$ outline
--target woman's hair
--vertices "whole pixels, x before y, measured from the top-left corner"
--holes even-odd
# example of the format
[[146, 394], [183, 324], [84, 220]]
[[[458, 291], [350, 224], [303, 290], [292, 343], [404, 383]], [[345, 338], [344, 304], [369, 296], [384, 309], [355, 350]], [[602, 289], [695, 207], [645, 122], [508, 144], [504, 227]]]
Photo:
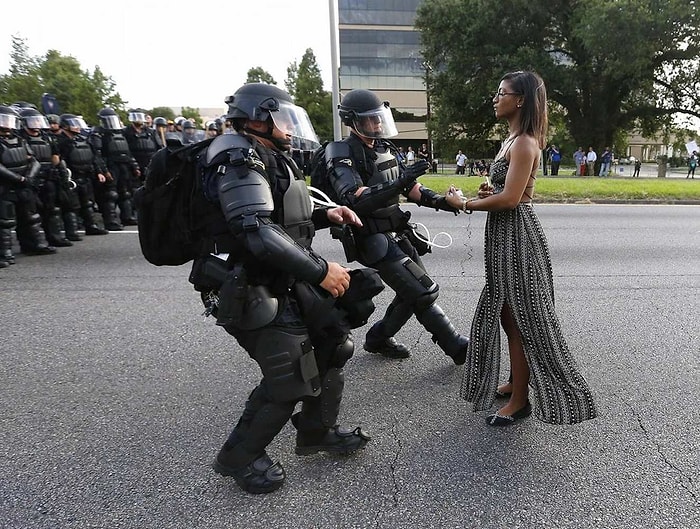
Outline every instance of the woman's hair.
[[507, 81], [514, 92], [521, 94], [524, 98], [520, 116], [520, 133], [528, 133], [537, 139], [541, 148], [545, 147], [548, 122], [547, 101], [546, 88], [542, 79], [537, 73], [529, 71], [517, 71], [505, 74], [500, 81]]

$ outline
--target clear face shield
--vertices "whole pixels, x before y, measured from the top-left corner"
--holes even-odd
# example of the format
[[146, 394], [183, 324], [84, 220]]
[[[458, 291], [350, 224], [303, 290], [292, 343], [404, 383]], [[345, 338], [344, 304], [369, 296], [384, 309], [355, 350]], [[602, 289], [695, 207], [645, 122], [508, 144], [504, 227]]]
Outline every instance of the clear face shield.
[[123, 128], [120, 120], [118, 116], [114, 115], [107, 115], [109, 116], [104, 116], [100, 118], [104, 128], [110, 130], [118, 130]]
[[9, 114], [0, 114], [0, 129], [6, 129], [15, 130], [19, 129], [20, 125], [20, 119], [16, 116]]
[[144, 124], [146, 121], [146, 117], [145, 113], [141, 112], [129, 112], [128, 114], [128, 118], [129, 122], [137, 124]]
[[42, 115], [35, 115], [22, 118], [25, 128], [30, 130], [43, 129], [49, 129], [50, 125], [47, 118]]
[[306, 111], [302, 108], [288, 103], [281, 104], [278, 111], [269, 111], [275, 126], [281, 131], [290, 135], [298, 141], [316, 145], [320, 145], [320, 143]]
[[353, 122], [354, 128], [356, 132], [365, 137], [374, 139], [385, 138], [390, 138], [399, 134], [393, 118], [388, 102], [385, 102], [381, 107], [366, 112], [356, 113]]

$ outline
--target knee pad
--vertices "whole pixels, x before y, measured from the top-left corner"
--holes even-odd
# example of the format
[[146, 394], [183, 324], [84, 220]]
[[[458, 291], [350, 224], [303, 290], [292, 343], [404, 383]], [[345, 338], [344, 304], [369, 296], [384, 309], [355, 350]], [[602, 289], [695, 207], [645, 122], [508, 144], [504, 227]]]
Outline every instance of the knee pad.
[[430, 296], [437, 298], [438, 286], [427, 273], [424, 269], [409, 257], [405, 257], [399, 260], [379, 263], [376, 267], [385, 283], [391, 287], [399, 297], [411, 305], [421, 302], [421, 306], [425, 306], [435, 300], [429, 301]]
[[344, 340], [336, 346], [335, 350], [333, 351], [328, 365], [333, 368], [342, 368], [353, 355], [354, 353], [354, 343], [350, 336], [346, 335]]
[[118, 199], [118, 194], [116, 190], [110, 189], [106, 194], [106, 195], [105, 199], [111, 202], [116, 202]]
[[319, 372], [311, 342], [307, 333], [296, 333], [288, 329], [276, 327], [268, 327], [257, 332], [257, 338], [253, 343], [254, 350], [248, 352], [259, 365], [263, 374], [268, 395], [272, 401], [279, 402], [296, 400], [306, 396], [317, 396], [320, 392], [321, 386]]

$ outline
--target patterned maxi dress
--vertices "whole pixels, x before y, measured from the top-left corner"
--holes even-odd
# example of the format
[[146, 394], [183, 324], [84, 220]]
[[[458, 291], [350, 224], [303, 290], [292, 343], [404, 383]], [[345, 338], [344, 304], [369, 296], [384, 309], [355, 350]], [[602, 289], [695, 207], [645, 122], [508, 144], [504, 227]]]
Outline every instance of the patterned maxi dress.
[[[522, 337], [525, 355], [530, 369], [530, 385], [534, 393], [533, 410], [536, 417], [545, 422], [559, 424], [576, 423], [596, 417], [596, 411], [591, 392], [585, 380], [578, 370], [562, 334], [559, 321], [555, 312], [552, 270], [547, 240], [531, 204], [522, 202], [513, 210], [488, 213], [485, 231], [485, 253], [486, 283], [477, 306], [471, 329], [470, 340], [460, 394], [466, 400], [474, 404], [474, 411], [486, 410], [493, 405], [499, 377], [501, 351], [500, 334], [500, 315], [503, 304], [507, 302]], [[491, 165], [491, 178], [495, 194], [503, 190], [509, 163], [505, 158], [500, 158]]]

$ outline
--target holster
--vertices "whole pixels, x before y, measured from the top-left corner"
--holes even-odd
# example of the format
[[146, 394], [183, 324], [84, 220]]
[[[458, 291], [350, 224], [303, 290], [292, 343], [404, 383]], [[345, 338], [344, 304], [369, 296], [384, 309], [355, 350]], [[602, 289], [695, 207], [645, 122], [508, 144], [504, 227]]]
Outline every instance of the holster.
[[217, 325], [230, 327], [243, 330], [252, 330], [261, 328], [270, 323], [276, 318], [279, 307], [279, 300], [272, 295], [268, 287], [264, 285], [249, 285], [246, 269], [240, 264], [236, 264], [233, 269], [228, 271], [225, 279], [219, 291], [219, 305], [217, 315]]
[[207, 255], [194, 260], [191, 272], [188, 281], [194, 285], [195, 290], [202, 292], [212, 290], [219, 290], [226, 279], [229, 270], [225, 261], [218, 258], [212, 255]]
[[331, 226], [330, 231], [332, 238], [340, 240], [344, 250], [346, 260], [349, 264], [357, 259], [357, 248], [353, 231], [350, 225], [344, 224], [342, 225], [337, 225]]

